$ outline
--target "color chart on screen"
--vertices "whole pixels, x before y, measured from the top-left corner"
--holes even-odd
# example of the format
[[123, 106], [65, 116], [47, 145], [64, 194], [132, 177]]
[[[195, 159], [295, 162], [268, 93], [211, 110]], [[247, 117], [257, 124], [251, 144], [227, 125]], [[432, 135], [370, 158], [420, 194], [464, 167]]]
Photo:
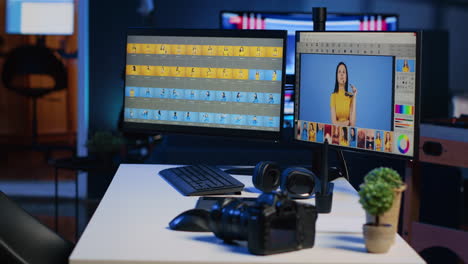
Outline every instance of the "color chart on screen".
[[284, 40], [271, 38], [210, 37], [176, 36], [147, 36], [129, 35], [127, 42], [125, 106], [124, 120], [128, 122], [218, 128], [269, 131], [279, 131], [281, 122]]

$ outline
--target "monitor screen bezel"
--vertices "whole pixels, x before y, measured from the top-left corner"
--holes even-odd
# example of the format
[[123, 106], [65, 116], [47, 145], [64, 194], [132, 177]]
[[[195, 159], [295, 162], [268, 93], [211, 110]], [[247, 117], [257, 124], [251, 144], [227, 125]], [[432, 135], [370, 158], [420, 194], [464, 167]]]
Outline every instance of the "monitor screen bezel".
[[[331, 148], [350, 152], [365, 153], [384, 157], [408, 160], [419, 160], [420, 126], [420, 113], [421, 107], [420, 103], [421, 97], [421, 38], [421, 33], [417, 31], [324, 31], [320, 32], [308, 31], [296, 31], [296, 57], [295, 72], [299, 71], [300, 56], [298, 56], [297, 45], [299, 41], [299, 37], [301, 33], [307, 33], [334, 34], [339, 33], [354, 34], [358, 33], [363, 34], [390, 34], [413, 33], [416, 37], [416, 54], [415, 63], [416, 67], [415, 76], [416, 81], [415, 84], [415, 108], [414, 136], [413, 156], [402, 155], [394, 153], [378, 152], [378, 151], [328, 144]], [[295, 101], [294, 118], [293, 131], [294, 135], [292, 140], [296, 144], [307, 146], [324, 146], [324, 143], [302, 141], [296, 138], [297, 126], [298, 116], [299, 118], [300, 75], [296, 74], [295, 83]], [[394, 105], [394, 97], [392, 100]]]
[[[279, 141], [283, 133], [285, 76], [285, 59], [283, 59], [282, 64], [281, 93], [281, 99], [278, 131], [266, 131], [246, 129], [220, 128], [175, 125], [126, 122], [122, 116], [122, 130], [127, 133], [140, 133], [145, 134], [168, 133], [180, 134], [203, 135], [248, 138], [258, 140]], [[230, 30], [208, 29], [167, 29], [145, 28], [128, 28], [126, 36], [132, 35], [149, 36], [178, 36], [197, 37], [256, 38], [274, 38], [283, 40], [283, 58], [285, 58], [287, 32], [282, 30]], [[125, 79], [122, 91], [123, 95], [123, 105], [125, 108]], [[125, 40], [124, 54], [127, 54], [126, 48], [128, 37]], [[127, 60], [125, 55], [125, 66]]]

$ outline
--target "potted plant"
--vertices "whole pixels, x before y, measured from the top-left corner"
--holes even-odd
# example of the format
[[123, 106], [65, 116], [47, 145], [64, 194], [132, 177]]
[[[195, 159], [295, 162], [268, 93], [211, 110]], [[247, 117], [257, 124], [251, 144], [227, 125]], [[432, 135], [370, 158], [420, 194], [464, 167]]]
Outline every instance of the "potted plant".
[[374, 221], [366, 223], [363, 227], [363, 231], [366, 248], [371, 253], [386, 253], [393, 243], [395, 234], [391, 224], [381, 223], [381, 216], [390, 209], [393, 203], [394, 193], [391, 186], [382, 180], [375, 181], [366, 182], [360, 186], [359, 194], [360, 198], [359, 201], [367, 213], [373, 216]]
[[[365, 176], [364, 181], [365, 183], [379, 181], [383, 181], [390, 185], [394, 193], [394, 198], [392, 206], [387, 212], [382, 215], [380, 219], [382, 223], [391, 224], [394, 231], [396, 234], [398, 226], [402, 192], [406, 189], [406, 185], [403, 182], [398, 172], [390, 168], [380, 167], [372, 170]], [[373, 222], [372, 215], [367, 214], [367, 222]]]
[[113, 156], [121, 151], [123, 146], [125, 142], [123, 138], [119, 136], [116, 136], [111, 133], [107, 131], [99, 131], [94, 133], [92, 137], [87, 141], [86, 145], [89, 153], [91, 157], [93, 156], [100, 161], [108, 163], [112, 163]]

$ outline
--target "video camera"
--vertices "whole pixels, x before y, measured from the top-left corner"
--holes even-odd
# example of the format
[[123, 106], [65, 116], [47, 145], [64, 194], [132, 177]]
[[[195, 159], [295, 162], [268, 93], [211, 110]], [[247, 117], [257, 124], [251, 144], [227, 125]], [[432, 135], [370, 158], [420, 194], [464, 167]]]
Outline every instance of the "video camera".
[[[235, 240], [246, 240], [248, 244], [248, 249], [250, 253], [258, 255], [266, 255], [291, 251], [313, 247], [315, 239], [315, 225], [317, 217], [317, 211], [315, 206], [309, 204], [297, 202], [288, 198], [284, 193], [262, 193], [254, 202], [240, 198], [222, 198], [213, 205], [210, 212], [206, 211], [202, 218], [206, 222], [207, 230], [212, 232], [218, 237], [227, 242]], [[192, 209], [181, 214], [190, 214], [191, 211], [199, 215], [201, 209]]]

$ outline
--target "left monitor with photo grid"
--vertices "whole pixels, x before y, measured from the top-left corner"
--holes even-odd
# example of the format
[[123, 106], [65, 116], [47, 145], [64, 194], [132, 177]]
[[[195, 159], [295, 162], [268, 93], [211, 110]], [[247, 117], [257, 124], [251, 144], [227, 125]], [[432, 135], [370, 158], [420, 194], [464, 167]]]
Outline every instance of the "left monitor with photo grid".
[[126, 67], [124, 99], [124, 130], [143, 133], [154, 133], [163, 132], [242, 137], [275, 140], [279, 140], [283, 121], [283, 103], [286, 31], [245, 31], [223, 30], [175, 30], [143, 29], [128, 30], [126, 49]]

